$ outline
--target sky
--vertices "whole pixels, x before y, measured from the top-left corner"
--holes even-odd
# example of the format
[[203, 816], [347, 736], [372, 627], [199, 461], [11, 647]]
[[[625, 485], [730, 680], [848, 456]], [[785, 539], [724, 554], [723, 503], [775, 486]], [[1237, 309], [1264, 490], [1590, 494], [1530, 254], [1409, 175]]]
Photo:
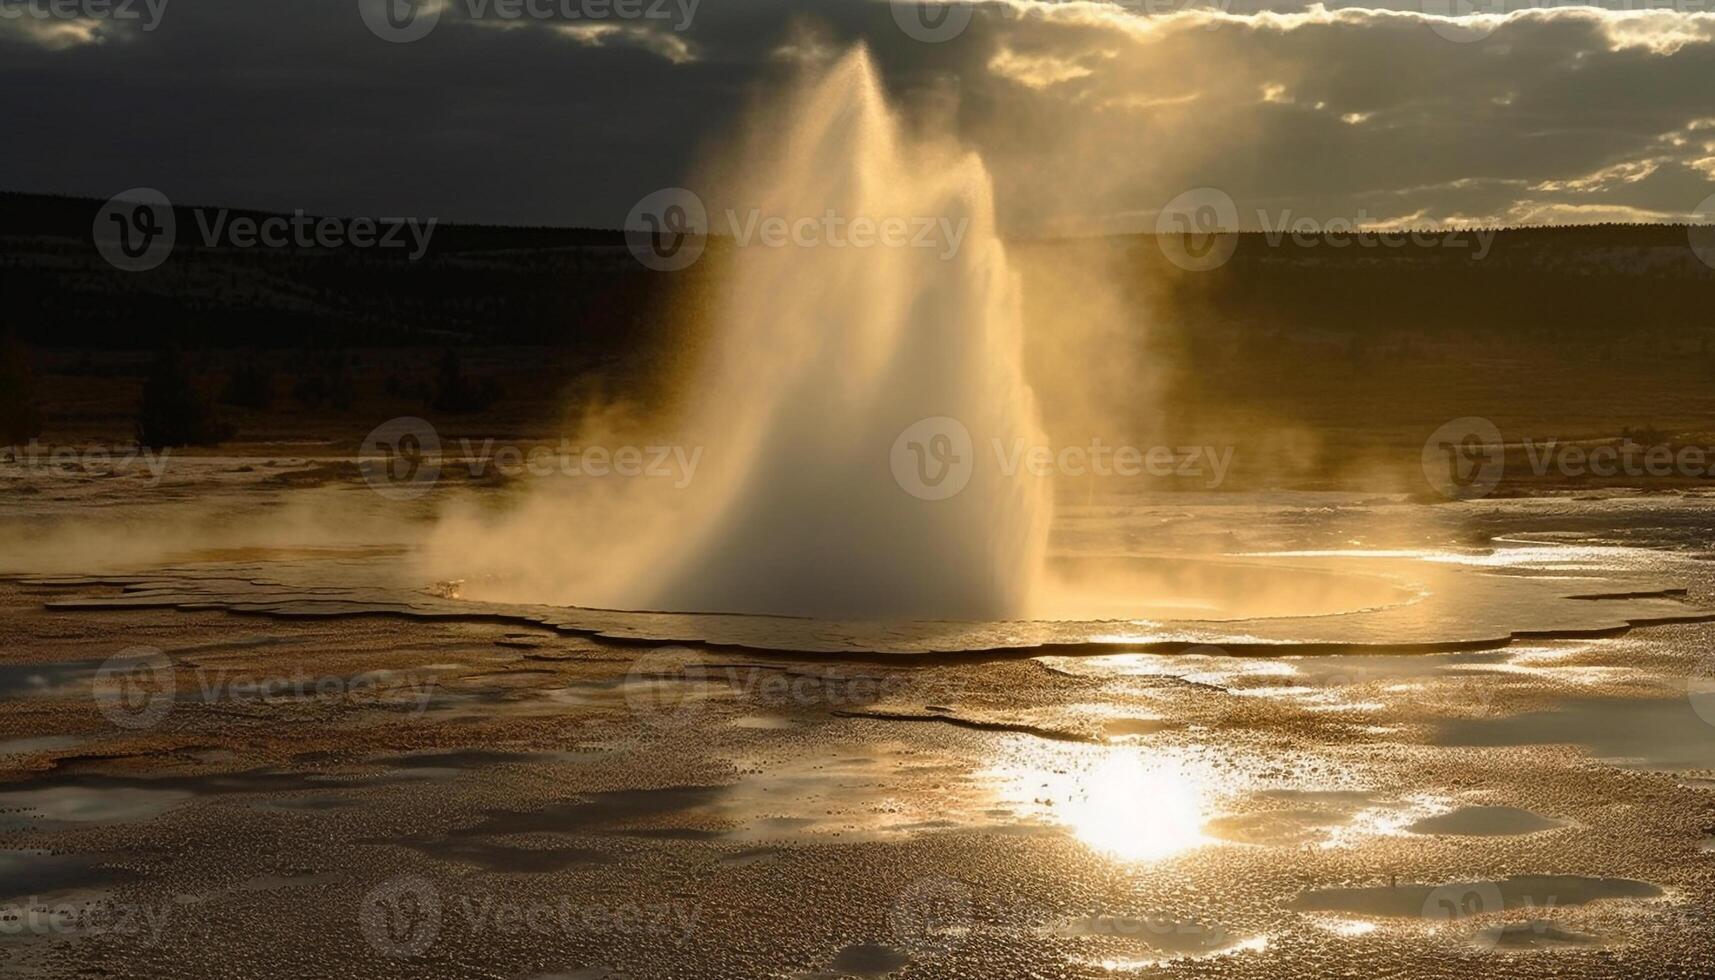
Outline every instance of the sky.
[[994, 176], [1001, 223], [1017, 234], [1149, 229], [1169, 200], [1209, 187], [1233, 199], [1243, 226], [1267, 228], [1301, 218], [1379, 225], [1687, 220], [1715, 204], [1715, 0], [1610, 0], [1610, 9], [1462, 0], [1335, 8], [1272, 0], [1127, 0], [1123, 3], [990, 0], [946, 11], [881, 0], [434, 0], [389, 21], [386, 0], [0, 0], [1, 189], [107, 197], [134, 187], [158, 188], [175, 202], [335, 214], [434, 217], [443, 222], [617, 226], [646, 194], [695, 180], [700, 166], [796, 75], [865, 42], [894, 99], [911, 122], [979, 151]]

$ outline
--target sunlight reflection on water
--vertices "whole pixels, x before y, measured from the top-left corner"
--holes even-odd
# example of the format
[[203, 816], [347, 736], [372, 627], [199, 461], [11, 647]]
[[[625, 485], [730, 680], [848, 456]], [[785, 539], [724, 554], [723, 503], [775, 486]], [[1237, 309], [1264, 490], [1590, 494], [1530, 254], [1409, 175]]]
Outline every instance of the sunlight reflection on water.
[[1210, 841], [1202, 831], [1210, 806], [1207, 775], [1175, 757], [1146, 754], [1130, 749], [1111, 749], [1092, 754], [1086, 751], [1084, 760], [1062, 756], [1038, 764], [1006, 767], [999, 774], [1025, 809], [1068, 828], [1076, 838], [1100, 852], [1124, 860], [1157, 860], [1184, 853]]

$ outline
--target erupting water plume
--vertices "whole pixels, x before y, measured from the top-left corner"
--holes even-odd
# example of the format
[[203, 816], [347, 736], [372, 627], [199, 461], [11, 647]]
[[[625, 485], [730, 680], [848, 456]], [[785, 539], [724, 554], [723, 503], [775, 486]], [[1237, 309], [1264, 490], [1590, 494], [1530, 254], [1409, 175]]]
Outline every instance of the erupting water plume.
[[[933, 247], [896, 244], [741, 245], [715, 348], [690, 404], [709, 469], [688, 528], [667, 567], [645, 570], [648, 608], [854, 617], [1006, 618], [1024, 613], [1041, 563], [1051, 505], [1046, 481], [1002, 473], [992, 448], [1041, 444], [1037, 408], [1021, 367], [1022, 329], [1018, 285], [995, 231], [991, 181], [975, 154], [951, 155], [911, 142], [890, 110], [865, 51], [847, 54], [800, 98], [771, 158], [750, 161], [749, 184], [740, 196], [759, 216], [891, 223], [933, 239]], [[919, 496], [935, 478], [963, 480], [970, 482], [943, 500]]]
[[[1003, 464], [998, 455], [1045, 443], [1034, 396], [1023, 375], [1020, 288], [995, 229], [991, 180], [979, 157], [913, 140], [888, 105], [867, 53], [857, 48], [810, 82], [786, 109], [784, 130], [751, 140], [732, 208], [714, 217], [713, 230], [733, 232], [732, 272], [724, 284], [706, 356], [687, 384], [677, 441], [702, 453], [695, 479], [684, 489], [543, 487], [500, 525], [466, 513], [445, 515], [430, 560], [454, 558], [474, 581], [466, 596], [664, 611], [757, 613], [852, 619], [1003, 619], [1027, 616], [1043, 561], [1052, 506], [1049, 482]], [[744, 232], [779, 220], [815, 231], [783, 242]]]

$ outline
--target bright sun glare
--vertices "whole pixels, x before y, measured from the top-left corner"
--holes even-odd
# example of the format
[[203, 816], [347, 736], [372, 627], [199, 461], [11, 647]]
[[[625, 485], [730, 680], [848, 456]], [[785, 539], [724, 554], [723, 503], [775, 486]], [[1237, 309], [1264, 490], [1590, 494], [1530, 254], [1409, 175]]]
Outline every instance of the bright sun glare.
[[1198, 776], [1176, 759], [1147, 756], [1128, 748], [1109, 750], [1107, 756], [1084, 767], [1050, 763], [1022, 769], [1016, 774], [1021, 794], [1036, 802], [1045, 816], [1068, 827], [1076, 838], [1110, 857], [1136, 861], [1158, 860], [1190, 850], [1207, 841], [1202, 831], [1208, 801]]

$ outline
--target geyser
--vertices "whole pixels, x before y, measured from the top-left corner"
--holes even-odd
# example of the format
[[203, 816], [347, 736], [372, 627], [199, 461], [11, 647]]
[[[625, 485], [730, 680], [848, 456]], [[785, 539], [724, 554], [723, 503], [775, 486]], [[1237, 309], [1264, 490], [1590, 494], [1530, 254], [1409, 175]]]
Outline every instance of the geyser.
[[[788, 113], [788, 126], [747, 155], [740, 207], [710, 217], [717, 232], [777, 217], [877, 230], [868, 247], [824, 237], [738, 244], [709, 360], [692, 382], [686, 438], [707, 447], [706, 462], [675, 539], [631, 575], [627, 604], [650, 609], [784, 614], [834, 618], [1011, 618], [1025, 615], [1041, 567], [1052, 503], [1048, 481], [1001, 467], [995, 450], [1044, 444], [1035, 399], [1021, 369], [1022, 325], [1018, 282], [995, 230], [991, 179], [977, 155], [940, 149], [912, 139], [888, 106], [867, 53], [860, 47], [810, 83]], [[961, 231], [925, 242], [921, 231], [886, 241], [879, 230], [888, 227]]]

